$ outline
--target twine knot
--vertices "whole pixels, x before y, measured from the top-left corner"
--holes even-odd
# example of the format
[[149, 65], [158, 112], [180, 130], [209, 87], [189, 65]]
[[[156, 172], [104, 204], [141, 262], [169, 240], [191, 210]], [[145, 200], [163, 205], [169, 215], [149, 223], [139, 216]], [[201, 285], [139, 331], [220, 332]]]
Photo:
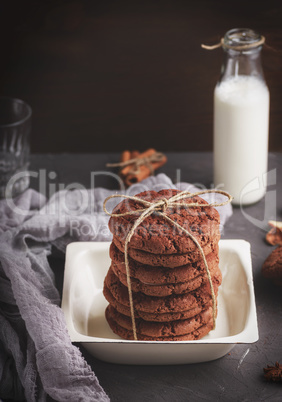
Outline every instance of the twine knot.
[[168, 199], [164, 198], [160, 200], [160, 211], [164, 213], [169, 206], [169, 202]]
[[[128, 257], [128, 247], [135, 230], [145, 219], [155, 212], [158, 212], [161, 216], [186, 234], [195, 243], [199, 250], [204, 263], [211, 291], [213, 314], [213, 330], [215, 327], [216, 316], [217, 314], [216, 299], [209, 268], [202, 248], [200, 244], [193, 234], [192, 234], [168, 216], [166, 212], [169, 207], [210, 207], [216, 207], [223, 206], [231, 202], [233, 198], [231, 195], [226, 192], [221, 190], [203, 190], [198, 192], [192, 193], [185, 191], [180, 192], [168, 199], [164, 198], [154, 202], [151, 202], [138, 197], [118, 194], [111, 195], [104, 200], [103, 206], [104, 212], [112, 217], [120, 217], [128, 215], [139, 215], [126, 237], [124, 249], [124, 256], [126, 271], [130, 308], [131, 317], [134, 340], [138, 340], [137, 336], [135, 318], [133, 299], [131, 285], [130, 271]], [[134, 210], [121, 213], [111, 213], [106, 208], [106, 203], [113, 198], [121, 198], [130, 199], [139, 203], [145, 207]], [[210, 193], [222, 194], [229, 199], [221, 203], [207, 203], [203, 204], [199, 202], [179, 202], [193, 197]]]

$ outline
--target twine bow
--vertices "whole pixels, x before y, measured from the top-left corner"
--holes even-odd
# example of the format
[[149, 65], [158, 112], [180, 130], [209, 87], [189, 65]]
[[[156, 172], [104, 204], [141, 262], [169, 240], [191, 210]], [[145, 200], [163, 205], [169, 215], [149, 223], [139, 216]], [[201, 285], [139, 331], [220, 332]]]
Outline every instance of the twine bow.
[[123, 167], [131, 165], [133, 165], [132, 169], [127, 173], [132, 174], [138, 174], [140, 169], [140, 166], [144, 165], [148, 167], [150, 171], [151, 175], [152, 174], [154, 173], [154, 169], [152, 165], [152, 163], [157, 163], [162, 161], [165, 156], [162, 152], [156, 152], [151, 155], [147, 157], [138, 157], [127, 160], [129, 161], [114, 163], [109, 163], [105, 166], [110, 167]]
[[[134, 223], [125, 240], [124, 253], [129, 299], [134, 340], [138, 340], [137, 335], [133, 299], [131, 286], [130, 271], [128, 257], [128, 246], [136, 228], [148, 217], [155, 212], [156, 212], [186, 234], [190, 238], [191, 238], [198, 248], [204, 263], [211, 291], [213, 315], [213, 329], [215, 328], [215, 324], [217, 311], [215, 294], [209, 269], [203, 250], [197, 239], [187, 230], [170, 218], [167, 214], [167, 209], [178, 207], [210, 207], [216, 207], [223, 206], [231, 202], [233, 198], [227, 192], [220, 190], [203, 190], [198, 192], [192, 193], [184, 191], [177, 194], [168, 199], [166, 198], [151, 202], [138, 197], [118, 194], [112, 195], [108, 197], [104, 200], [103, 207], [105, 213], [112, 217], [120, 217], [128, 215], [140, 215]], [[122, 213], [111, 213], [106, 208], [106, 203], [113, 198], [124, 198], [140, 202], [144, 207], [139, 209]], [[221, 194], [227, 197], [228, 199], [221, 203], [211, 203], [203, 204], [196, 202], [180, 202], [178, 201], [209, 193], [214, 193]]]

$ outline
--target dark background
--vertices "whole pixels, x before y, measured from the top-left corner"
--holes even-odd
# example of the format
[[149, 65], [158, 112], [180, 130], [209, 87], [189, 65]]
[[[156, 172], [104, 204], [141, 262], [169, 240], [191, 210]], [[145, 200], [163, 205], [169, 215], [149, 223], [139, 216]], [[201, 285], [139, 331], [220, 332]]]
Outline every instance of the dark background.
[[206, 51], [200, 48], [201, 43], [215, 44], [227, 30], [237, 27], [249, 27], [257, 30], [266, 37], [267, 44], [273, 48], [265, 47], [263, 51], [263, 66], [271, 97], [270, 132], [270, 151], [282, 151], [282, 1], [247, 2], [211, 1], [97, 1], [83, 0], [15, 1], [1, 1], [1, 40], [0, 95], [22, 98], [33, 107], [33, 129], [31, 145], [32, 152], [87, 152], [120, 151], [127, 148], [143, 150], [151, 146], [161, 151], [212, 151], [212, 131], [213, 89], [219, 77], [223, 50]]

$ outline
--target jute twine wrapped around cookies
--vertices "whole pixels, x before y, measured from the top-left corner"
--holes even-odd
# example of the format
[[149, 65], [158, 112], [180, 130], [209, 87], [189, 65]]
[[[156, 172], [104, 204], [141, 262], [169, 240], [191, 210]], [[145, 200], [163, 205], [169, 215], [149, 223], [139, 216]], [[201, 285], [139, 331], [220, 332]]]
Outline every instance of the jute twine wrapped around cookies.
[[[127, 235], [124, 248], [124, 255], [128, 288], [129, 300], [134, 340], [138, 340], [137, 336], [135, 318], [133, 298], [131, 284], [130, 271], [128, 257], [128, 246], [136, 228], [148, 217], [155, 212], [156, 212], [179, 229], [184, 232], [187, 236], [191, 238], [198, 248], [204, 263], [211, 291], [213, 312], [213, 329], [215, 328], [216, 316], [217, 314], [216, 299], [209, 268], [202, 248], [197, 239], [188, 231], [168, 216], [166, 212], [169, 208], [182, 207], [187, 207], [191, 208], [196, 207], [218, 207], [223, 206], [231, 202], [233, 198], [227, 192], [220, 190], [205, 190], [193, 193], [184, 191], [177, 194], [168, 199], [164, 198], [154, 202], [150, 202], [139, 197], [117, 194], [109, 196], [104, 200], [103, 207], [105, 213], [112, 217], [120, 217], [128, 215], [140, 215]], [[106, 208], [106, 203], [113, 198], [124, 198], [139, 202], [145, 207], [136, 210], [123, 213], [111, 213]], [[228, 198], [225, 202], [219, 203], [211, 203], [203, 204], [196, 202], [191, 203], [187, 202], [182, 203], [178, 201], [209, 193], [215, 193], [224, 195]]]

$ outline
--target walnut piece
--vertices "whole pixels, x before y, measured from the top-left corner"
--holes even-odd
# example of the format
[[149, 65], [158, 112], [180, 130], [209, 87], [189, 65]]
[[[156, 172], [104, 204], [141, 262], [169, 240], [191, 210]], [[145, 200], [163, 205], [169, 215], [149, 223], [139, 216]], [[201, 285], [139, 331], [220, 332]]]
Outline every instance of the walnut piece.
[[274, 245], [282, 245], [282, 222], [280, 221], [269, 221], [268, 223], [271, 228], [269, 232], [266, 235], [266, 240], [269, 244]]

